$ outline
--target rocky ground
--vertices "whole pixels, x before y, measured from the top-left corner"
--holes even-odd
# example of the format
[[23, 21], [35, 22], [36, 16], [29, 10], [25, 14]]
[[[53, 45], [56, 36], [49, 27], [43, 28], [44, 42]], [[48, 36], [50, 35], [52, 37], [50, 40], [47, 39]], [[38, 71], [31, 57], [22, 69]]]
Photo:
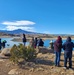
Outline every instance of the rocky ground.
[[64, 56], [62, 52], [61, 58], [60, 67], [55, 67], [54, 64], [54, 55], [53, 51], [48, 49], [46, 51], [45, 48], [42, 52], [41, 50], [40, 48], [40, 50], [35, 61], [36, 62], [24, 62], [20, 64], [22, 65], [19, 65], [15, 64], [8, 59], [9, 58], [4, 59], [0, 58], [0, 75], [74, 75], [74, 54], [73, 57], [73, 62], [72, 66], [73, 64], [73, 69], [72, 70], [68, 69], [64, 69], [63, 67], [64, 63]]

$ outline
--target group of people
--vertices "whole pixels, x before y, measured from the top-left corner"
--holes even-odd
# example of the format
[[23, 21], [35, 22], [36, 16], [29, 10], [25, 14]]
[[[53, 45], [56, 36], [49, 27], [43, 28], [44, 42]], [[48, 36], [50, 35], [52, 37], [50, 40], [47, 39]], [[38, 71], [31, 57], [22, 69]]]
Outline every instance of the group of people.
[[3, 48], [5, 48], [6, 40], [1, 41], [1, 37], [0, 40], [0, 50]]
[[55, 66], [60, 66], [60, 61], [61, 51], [63, 48], [64, 52], [64, 68], [67, 69], [68, 68], [67, 63], [69, 59], [69, 69], [72, 69], [72, 51], [74, 47], [74, 43], [72, 42], [71, 37], [67, 37], [66, 42], [62, 44], [62, 39], [59, 35], [57, 39], [54, 43], [54, 47], [55, 55]]
[[[72, 51], [74, 47], [74, 43], [72, 42], [71, 37], [67, 37], [67, 39], [65, 43], [62, 42], [62, 38], [59, 36], [58, 36], [56, 41], [52, 44], [50, 44], [54, 46], [53, 47], [51, 46], [52, 49], [54, 49], [55, 55], [55, 66], [59, 66], [58, 67], [60, 66], [60, 61], [61, 51], [63, 48], [64, 52], [64, 68], [67, 68], [67, 63], [69, 58], [69, 67], [71, 70], [72, 66]], [[38, 47], [41, 46], [43, 47], [44, 45], [44, 43], [42, 39], [41, 38], [39, 39], [35, 38], [35, 40], [33, 36], [32, 39], [30, 41], [30, 45], [31, 47], [36, 48], [37, 45]], [[24, 46], [26, 42], [26, 38], [24, 33], [23, 36], [23, 40]]]
[[38, 45], [38, 47], [41, 46], [43, 47], [44, 45], [44, 43], [42, 39], [41, 38], [39, 39], [35, 38], [35, 40], [33, 36], [32, 39], [30, 41], [30, 45], [31, 47], [36, 48]]
[[[44, 46], [44, 43], [42, 39], [40, 38], [39, 40], [36, 36], [36, 38], [32, 37], [32, 39], [30, 41], [30, 46], [34, 48], [36, 48], [38, 46], [39, 47], [40, 46]], [[25, 46], [27, 40], [26, 39], [25, 34], [23, 34], [23, 39], [22, 39]]]

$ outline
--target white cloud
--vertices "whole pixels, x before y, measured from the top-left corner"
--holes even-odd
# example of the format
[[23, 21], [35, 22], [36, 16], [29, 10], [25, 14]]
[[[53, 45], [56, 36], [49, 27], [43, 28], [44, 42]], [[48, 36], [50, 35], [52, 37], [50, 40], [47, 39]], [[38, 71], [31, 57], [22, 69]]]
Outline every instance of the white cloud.
[[35, 31], [34, 28], [35, 27], [24, 27], [18, 26], [20, 27], [14, 26], [7, 26], [6, 29], [12, 31], [10, 30], [20, 29], [28, 31]]
[[15, 26], [7, 26], [6, 29], [12, 31], [10, 30], [14, 30], [18, 28]]
[[35, 31], [34, 27], [32, 26], [36, 23], [34, 22], [25, 20], [22, 20], [13, 22], [7, 21], [5, 21], [0, 24], [6, 25], [5, 30], [9, 30], [12, 31], [10, 30], [20, 29], [28, 31]]
[[35, 23], [35, 22], [24, 20], [20, 20], [22, 21], [18, 21], [12, 22], [8, 21], [2, 22], [2, 24], [7, 25], [16, 25], [14, 26], [23, 25], [34, 25]]

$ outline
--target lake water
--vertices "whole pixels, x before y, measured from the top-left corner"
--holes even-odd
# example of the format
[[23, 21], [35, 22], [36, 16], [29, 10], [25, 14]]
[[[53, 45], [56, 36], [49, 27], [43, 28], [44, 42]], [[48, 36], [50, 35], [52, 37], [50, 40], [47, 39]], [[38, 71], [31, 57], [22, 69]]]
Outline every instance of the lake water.
[[[1, 38], [1, 41], [6, 40], [7, 41], [6, 46], [6, 48], [11, 48], [14, 44], [19, 45], [20, 43], [23, 44], [22, 42], [18, 42], [10, 41], [15, 38]], [[27, 42], [26, 44], [28, 45], [30, 43]], [[17, 36], [16, 38], [18, 38]], [[8, 45], [9, 45], [9, 46], [8, 47]]]
[[[51, 45], [49, 44], [51, 40], [45, 40], [44, 42], [45, 44], [44, 45], [45, 47], [49, 47]], [[63, 43], [67, 41], [65, 40], [62, 41]], [[71, 41], [74, 42], [74, 40]], [[53, 42], [55, 41], [54, 39]]]
[[[19, 45], [20, 43], [24, 44], [22, 42], [18, 42], [10, 41], [14, 38], [0, 38], [3, 40], [1, 41], [6, 40], [7, 41], [6, 46], [6, 48], [9, 48], [13, 46], [14, 44]], [[44, 42], [44, 46], [47, 47], [49, 47], [51, 45], [49, 44], [51, 40], [45, 40]], [[28, 45], [30, 43], [28, 42], [25, 44]], [[63, 44], [65, 41], [67, 40], [63, 40]], [[54, 39], [53, 42], [55, 41]], [[72, 40], [73, 41], [74, 43], [74, 40]], [[17, 36], [16, 38], [18, 38]], [[9, 47], [8, 45], [9, 43]]]
[[[20, 43], [23, 44], [22, 42], [18, 42], [10, 41], [15, 38], [1, 38], [1, 41], [6, 40], [7, 41], [6, 46], [6, 48], [9, 48], [13, 46], [14, 44], [19, 45]], [[47, 47], [49, 47], [49, 42], [52, 40], [45, 40], [44, 42], [44, 46]], [[28, 42], [25, 44], [28, 45], [30, 43]], [[18, 38], [17, 36], [16, 38]], [[55, 41], [54, 39], [53, 41]], [[8, 45], [9, 43], [9, 47]]]
[[[52, 40], [46, 40], [45, 39], [44, 44], [45, 47], [49, 47], [50, 45], [50, 41]], [[63, 40], [63, 44], [65, 41], [66, 40]], [[54, 39], [53, 42], [55, 41]]]

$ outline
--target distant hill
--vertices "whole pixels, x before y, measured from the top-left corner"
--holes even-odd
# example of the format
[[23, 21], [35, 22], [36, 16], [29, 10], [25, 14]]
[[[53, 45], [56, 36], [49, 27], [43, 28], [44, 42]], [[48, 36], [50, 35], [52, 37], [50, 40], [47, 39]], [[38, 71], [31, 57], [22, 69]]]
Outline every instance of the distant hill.
[[61, 35], [59, 36], [74, 36], [74, 35], [68, 34], [47, 34], [34, 32], [27, 31], [20, 29], [15, 29], [17, 30], [10, 31], [4, 30], [0, 30], [0, 34], [3, 35], [1, 34], [6, 35], [17, 35], [15, 34], [19, 35], [24, 33], [27, 34], [41, 34], [51, 36], [55, 36], [53, 37]]
[[34, 32], [26, 31], [21, 29], [17, 29], [17, 30], [10, 31], [4, 30], [0, 30], [0, 32], [6, 33], [9, 34], [24, 34], [22, 33], [29, 34], [38, 34]]

